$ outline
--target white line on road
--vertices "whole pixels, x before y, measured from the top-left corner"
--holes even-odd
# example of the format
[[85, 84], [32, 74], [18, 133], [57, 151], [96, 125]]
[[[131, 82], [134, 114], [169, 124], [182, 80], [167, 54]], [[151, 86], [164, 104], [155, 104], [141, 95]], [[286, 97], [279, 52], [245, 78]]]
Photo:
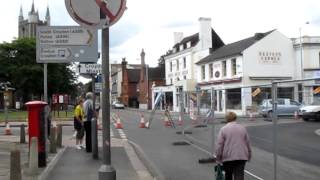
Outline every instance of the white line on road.
[[[212, 155], [213, 154], [208, 151], [198, 146], [197, 146], [194, 144], [187, 141], [188, 143], [199, 150], [204, 152], [210, 155], [211, 157]], [[250, 176], [251, 176], [256, 179], [259, 180], [264, 180], [264, 179], [258, 176], [257, 176], [250, 172], [246, 170], [245, 169], [245, 173], [249, 175]]]
[[315, 132], [316, 134], [320, 136], [320, 129], [317, 129]]
[[118, 129], [119, 134], [122, 139], [127, 139], [126, 135], [122, 129]]

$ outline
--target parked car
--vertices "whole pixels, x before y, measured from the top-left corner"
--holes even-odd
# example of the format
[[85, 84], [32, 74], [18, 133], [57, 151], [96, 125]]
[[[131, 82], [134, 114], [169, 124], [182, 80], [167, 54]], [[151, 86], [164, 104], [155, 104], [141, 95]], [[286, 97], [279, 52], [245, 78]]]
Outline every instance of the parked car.
[[[290, 99], [284, 98], [279, 98], [277, 101], [277, 114], [280, 116], [289, 116], [294, 115], [294, 113], [299, 111], [299, 110], [302, 106], [303, 105], [298, 102]], [[272, 112], [273, 114], [272, 108], [273, 102], [272, 104], [272, 99], [264, 99], [259, 107], [259, 114], [263, 116], [264, 117], [272, 117]]]
[[117, 109], [124, 109], [125, 106], [123, 106], [125, 105], [120, 102], [113, 102], [112, 104], [112, 108]]
[[320, 121], [320, 102], [318, 101], [315, 102], [310, 105], [306, 105], [300, 108], [299, 112], [299, 116], [305, 121], [307, 121], [311, 119], [317, 120]]

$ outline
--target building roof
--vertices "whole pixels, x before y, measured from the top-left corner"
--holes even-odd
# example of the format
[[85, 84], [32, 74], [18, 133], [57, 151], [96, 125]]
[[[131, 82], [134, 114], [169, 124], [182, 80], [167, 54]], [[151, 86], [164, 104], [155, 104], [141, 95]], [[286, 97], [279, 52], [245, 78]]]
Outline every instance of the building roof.
[[263, 33], [257, 33], [253, 36], [236, 42], [229, 44], [219, 48], [214, 51], [209, 55], [198, 62], [195, 64], [203, 64], [219, 59], [232, 56], [241, 54], [243, 51], [257, 42], [269, 34], [274, 31], [274, 30]]
[[149, 81], [152, 80], [156, 80], [163, 79], [164, 81], [165, 77], [165, 69], [164, 65], [161, 66], [153, 68], [148, 68], [148, 77]]
[[[197, 33], [190, 36], [188, 36], [184, 38], [178, 43], [177, 43], [172, 47], [175, 48], [176, 48], [180, 46], [181, 45], [183, 45], [184, 48], [182, 49], [186, 49], [187, 47], [187, 43], [190, 42], [191, 42], [191, 47], [192, 47], [196, 46], [199, 41], [199, 33]], [[214, 50], [224, 45], [224, 43], [214, 30], [211, 27], [212, 43], [212, 50]], [[168, 51], [166, 55], [164, 56], [167, 56], [175, 53], [177, 52], [169, 51]]]
[[140, 69], [127, 69], [128, 77], [129, 84], [130, 83], [138, 83], [140, 79]]

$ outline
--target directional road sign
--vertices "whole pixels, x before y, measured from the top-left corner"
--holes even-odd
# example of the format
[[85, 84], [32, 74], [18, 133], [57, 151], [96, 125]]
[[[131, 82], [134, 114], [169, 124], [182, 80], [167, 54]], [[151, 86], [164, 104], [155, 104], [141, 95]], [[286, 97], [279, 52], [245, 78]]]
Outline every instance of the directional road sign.
[[68, 12], [73, 19], [79, 24], [84, 27], [88, 28], [101, 29], [105, 27], [109, 27], [118, 21], [123, 14], [126, 8], [126, 0], [65, 0], [65, 4]]
[[79, 64], [79, 73], [82, 74], [101, 74], [102, 72], [102, 68], [101, 64]]
[[58, 63], [81, 62], [97, 62], [98, 59], [97, 31], [92, 30], [88, 30], [84, 28], [77, 26], [39, 26], [37, 29], [37, 63]]

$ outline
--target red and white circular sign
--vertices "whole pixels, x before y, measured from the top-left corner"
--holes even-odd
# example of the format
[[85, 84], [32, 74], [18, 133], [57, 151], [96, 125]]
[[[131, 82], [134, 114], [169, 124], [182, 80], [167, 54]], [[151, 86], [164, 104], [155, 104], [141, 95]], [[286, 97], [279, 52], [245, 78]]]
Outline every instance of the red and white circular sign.
[[68, 12], [73, 19], [80, 25], [87, 28], [91, 28], [100, 29], [111, 26], [119, 20], [123, 14], [126, 8], [126, 0], [65, 0], [65, 4]]

